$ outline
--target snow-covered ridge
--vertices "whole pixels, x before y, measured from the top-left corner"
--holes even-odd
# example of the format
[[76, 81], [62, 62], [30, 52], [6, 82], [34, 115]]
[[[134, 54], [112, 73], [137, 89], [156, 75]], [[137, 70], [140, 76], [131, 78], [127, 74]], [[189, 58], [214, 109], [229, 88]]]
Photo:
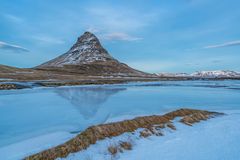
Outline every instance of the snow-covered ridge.
[[161, 77], [184, 77], [201, 78], [240, 78], [240, 72], [231, 71], [227, 70], [217, 70], [215, 71], [198, 71], [191, 74], [183, 73], [158, 73], [157, 75]]
[[239, 72], [231, 71], [218, 70], [216, 71], [200, 71], [192, 73], [191, 76], [196, 77], [212, 78], [217, 78], [232, 77], [240, 77], [240, 73]]

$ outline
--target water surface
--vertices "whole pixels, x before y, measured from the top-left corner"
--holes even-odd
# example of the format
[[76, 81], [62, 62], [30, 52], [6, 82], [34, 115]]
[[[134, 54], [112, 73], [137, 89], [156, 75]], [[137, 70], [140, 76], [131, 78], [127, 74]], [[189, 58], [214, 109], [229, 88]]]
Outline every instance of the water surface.
[[240, 109], [240, 81], [166, 81], [164, 82], [132, 83], [117, 85], [105, 85], [79, 86], [48, 88], [39, 88], [19, 90], [4, 91], [0, 91], [0, 153], [2, 148], [36, 137], [52, 133], [65, 132], [74, 135], [89, 126], [106, 122], [143, 115], [158, 114], [162, 114], [176, 109], [185, 107], [189, 108], [202, 109], [217, 111], [234, 111]]

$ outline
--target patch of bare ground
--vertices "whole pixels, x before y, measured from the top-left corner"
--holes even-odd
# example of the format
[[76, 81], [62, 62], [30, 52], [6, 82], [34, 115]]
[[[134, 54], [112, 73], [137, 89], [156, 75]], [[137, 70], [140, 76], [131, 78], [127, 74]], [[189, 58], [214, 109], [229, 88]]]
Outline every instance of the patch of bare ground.
[[[167, 127], [173, 130], [177, 130], [176, 129], [172, 122], [175, 118], [180, 117], [180, 122], [187, 125], [191, 125], [200, 121], [209, 119], [222, 114], [223, 113], [205, 111], [201, 110], [187, 109], [181, 109], [168, 113], [164, 115], [156, 115], [140, 117], [135, 118], [131, 120], [127, 120], [106, 124], [99, 125], [95, 126], [91, 126], [81, 133], [74, 138], [61, 145], [55, 147], [30, 156], [25, 158], [27, 160], [52, 160], [58, 158], [62, 158], [66, 157], [71, 153], [77, 152], [88, 148], [91, 144], [95, 144], [98, 141], [107, 138], [115, 137], [127, 132], [134, 132], [138, 129], [141, 128], [145, 129], [140, 133], [140, 136], [145, 137], [152, 135], [157, 135], [162, 136], [161, 128], [162, 129]], [[117, 146], [117, 151], [119, 146], [122, 148], [131, 148], [129, 144], [124, 143]], [[115, 154], [116, 149], [113, 147], [107, 149], [111, 154]]]
[[16, 89], [20, 89], [29, 88], [21, 85], [14, 84], [8, 83], [10, 84], [0, 84], [0, 90], [9, 90]]

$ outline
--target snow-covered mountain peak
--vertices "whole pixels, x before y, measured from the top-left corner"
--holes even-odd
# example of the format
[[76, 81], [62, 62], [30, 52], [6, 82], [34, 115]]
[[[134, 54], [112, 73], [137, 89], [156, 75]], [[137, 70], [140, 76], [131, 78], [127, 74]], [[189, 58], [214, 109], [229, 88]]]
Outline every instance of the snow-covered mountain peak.
[[91, 48], [95, 45], [101, 45], [97, 37], [93, 34], [89, 32], [85, 32], [82, 36], [78, 37], [77, 42], [72, 46], [70, 50], [78, 50], [79, 47], [85, 48], [88, 49], [86, 48]]
[[71, 47], [69, 51], [62, 55], [52, 60], [41, 65], [40, 67], [46, 67], [53, 66], [60, 67], [66, 65], [72, 65], [87, 64], [92, 63], [98, 61], [103, 61], [112, 60], [117, 61], [112, 57], [111, 57], [107, 51], [103, 48], [100, 42], [96, 36], [92, 33], [88, 32], [85, 32], [83, 35], [78, 38], [76, 43]]

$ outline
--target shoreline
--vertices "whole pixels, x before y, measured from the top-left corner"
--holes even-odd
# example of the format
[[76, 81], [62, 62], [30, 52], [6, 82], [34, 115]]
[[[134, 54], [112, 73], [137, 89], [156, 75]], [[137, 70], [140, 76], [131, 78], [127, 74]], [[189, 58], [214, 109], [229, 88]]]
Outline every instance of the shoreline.
[[24, 80], [9, 80], [5, 81], [1, 80], [0, 83], [0, 91], [3, 90], [8, 90], [25, 89], [29, 89], [37, 87], [50, 87], [69, 86], [90, 85], [95, 85], [116, 84], [121, 84], [133, 82], [144, 82], [171, 81], [214, 81], [235, 80], [240, 80], [239, 78], [190, 78], [186, 77], [178, 78], [169, 77], [159, 78], [131, 78], [127, 77], [129, 78], [109, 78], [99, 79], [99, 78], [75, 80], [30, 80], [32, 81]]

